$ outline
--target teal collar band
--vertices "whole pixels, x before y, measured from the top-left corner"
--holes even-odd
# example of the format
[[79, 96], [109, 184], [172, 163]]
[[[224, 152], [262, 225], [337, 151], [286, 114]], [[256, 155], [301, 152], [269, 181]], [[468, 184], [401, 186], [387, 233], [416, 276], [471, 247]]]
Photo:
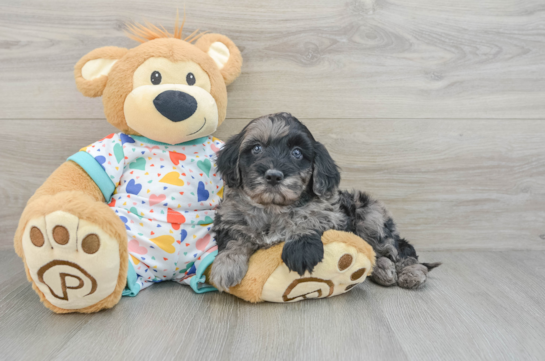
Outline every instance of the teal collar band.
[[[171, 144], [156, 141], [142, 136], [130, 135], [130, 137], [140, 142], [150, 144], [157, 145], [174, 146]], [[205, 142], [208, 138], [208, 136], [207, 136], [199, 138], [178, 144], [173, 144], [176, 146], [188, 146], [192, 145], [201, 144]]]

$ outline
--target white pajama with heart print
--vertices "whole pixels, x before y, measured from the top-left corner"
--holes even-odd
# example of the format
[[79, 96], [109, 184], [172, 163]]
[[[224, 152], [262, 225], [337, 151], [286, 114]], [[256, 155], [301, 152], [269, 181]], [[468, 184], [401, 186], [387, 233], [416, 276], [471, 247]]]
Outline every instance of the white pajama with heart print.
[[224, 143], [210, 136], [175, 145], [160, 143], [144, 137], [115, 133], [83, 149], [69, 158], [81, 166], [97, 184], [112, 209], [125, 224], [127, 235], [130, 267], [124, 295], [134, 296], [141, 290], [154, 283], [170, 280], [189, 285], [198, 293], [216, 290], [205, 282], [203, 272], [212, 262], [217, 252], [217, 247], [211, 233], [216, 208], [220, 201], [223, 191], [223, 181], [216, 170], [216, 154]]

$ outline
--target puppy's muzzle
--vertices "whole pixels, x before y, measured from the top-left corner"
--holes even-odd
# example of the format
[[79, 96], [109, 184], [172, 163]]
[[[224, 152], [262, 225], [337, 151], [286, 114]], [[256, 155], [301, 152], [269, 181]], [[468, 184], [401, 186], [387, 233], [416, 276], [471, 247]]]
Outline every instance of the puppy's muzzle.
[[157, 95], [153, 102], [156, 109], [162, 115], [173, 122], [179, 122], [190, 118], [195, 112], [197, 110], [198, 104], [195, 98], [191, 95], [184, 92], [173, 90], [168, 90]]
[[284, 175], [281, 171], [274, 169], [270, 169], [265, 172], [265, 178], [268, 184], [273, 186], [278, 184], [279, 183], [284, 179]]

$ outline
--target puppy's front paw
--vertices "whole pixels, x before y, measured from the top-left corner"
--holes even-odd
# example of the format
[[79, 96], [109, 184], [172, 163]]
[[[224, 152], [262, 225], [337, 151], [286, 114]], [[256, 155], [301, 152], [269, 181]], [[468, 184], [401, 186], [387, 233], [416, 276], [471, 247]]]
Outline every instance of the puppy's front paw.
[[231, 257], [229, 257], [227, 253], [220, 253], [215, 259], [211, 270], [210, 279], [211, 283], [221, 292], [228, 292], [230, 287], [238, 285], [242, 280], [247, 272], [248, 266], [246, 262], [239, 262]]
[[403, 288], [410, 289], [416, 289], [422, 287], [425, 283], [427, 279], [428, 273], [428, 268], [421, 264], [415, 264], [406, 267], [399, 273], [398, 278], [398, 285]]
[[296, 240], [287, 242], [284, 245], [282, 253], [282, 259], [290, 271], [295, 271], [302, 277], [307, 270], [311, 274], [316, 265], [323, 260], [324, 250], [320, 235], [316, 233], [315, 234], [304, 236]]
[[386, 257], [381, 257], [376, 260], [376, 264], [371, 277], [372, 280], [380, 285], [385, 286], [390, 286], [395, 285], [398, 280], [395, 263]]

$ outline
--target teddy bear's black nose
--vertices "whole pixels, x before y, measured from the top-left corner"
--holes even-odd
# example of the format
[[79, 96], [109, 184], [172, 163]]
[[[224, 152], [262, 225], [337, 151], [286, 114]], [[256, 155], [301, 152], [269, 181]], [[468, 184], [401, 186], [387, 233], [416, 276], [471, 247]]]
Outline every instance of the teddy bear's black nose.
[[174, 122], [179, 122], [189, 118], [194, 114], [197, 109], [198, 104], [195, 98], [189, 94], [180, 91], [168, 90], [157, 95], [153, 102], [156, 109], [165, 117]]

